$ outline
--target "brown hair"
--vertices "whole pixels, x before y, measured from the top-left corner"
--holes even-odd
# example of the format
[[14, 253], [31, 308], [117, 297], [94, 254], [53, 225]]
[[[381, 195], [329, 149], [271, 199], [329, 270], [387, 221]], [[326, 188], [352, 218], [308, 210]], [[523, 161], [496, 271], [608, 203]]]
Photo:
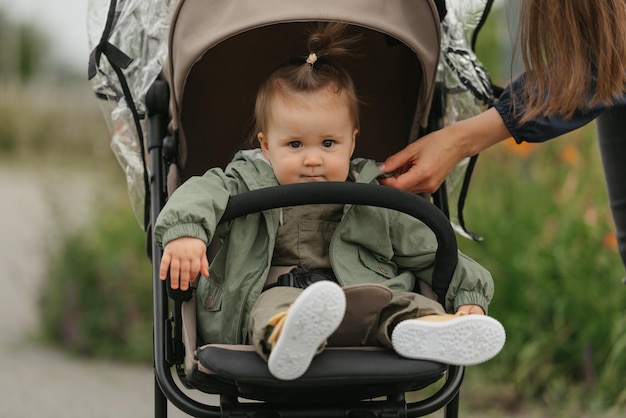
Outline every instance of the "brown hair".
[[349, 74], [338, 64], [337, 59], [354, 55], [352, 47], [359, 38], [355, 36], [346, 36], [347, 25], [340, 23], [319, 24], [308, 36], [307, 46], [309, 51], [307, 55], [293, 60], [276, 68], [260, 87], [256, 98], [254, 114], [254, 126], [252, 140], [256, 138], [257, 133], [266, 130], [269, 117], [268, 106], [270, 99], [277, 94], [314, 92], [324, 88], [333, 88], [338, 93], [344, 92], [348, 99], [349, 111], [356, 128], [359, 129], [359, 103], [353, 81]]
[[[601, 103], [608, 105], [625, 91], [626, 83], [626, 0], [522, 0], [520, 20], [520, 45], [527, 78], [526, 105], [521, 121], [525, 122], [537, 116], [570, 118], [576, 109]], [[592, 76], [595, 72], [597, 83], [593, 83]]]

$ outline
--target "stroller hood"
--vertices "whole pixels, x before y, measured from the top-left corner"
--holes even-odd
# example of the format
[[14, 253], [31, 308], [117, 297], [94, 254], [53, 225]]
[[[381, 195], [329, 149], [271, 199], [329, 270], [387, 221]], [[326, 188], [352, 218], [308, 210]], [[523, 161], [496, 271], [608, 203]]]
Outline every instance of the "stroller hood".
[[[419, 130], [427, 125], [438, 65], [440, 38], [440, 20], [433, 0], [236, 0], [181, 0], [171, 22], [168, 55], [165, 71], [170, 87], [170, 103], [173, 129], [177, 130], [180, 138], [178, 164], [186, 172], [183, 178], [198, 172], [195, 166], [225, 165], [233, 151], [241, 147], [250, 127], [254, 100], [258, 86], [274, 67], [290, 57], [308, 55], [304, 29], [315, 21], [343, 21], [364, 32], [363, 53], [353, 62], [345, 63], [345, 67], [353, 77], [359, 94], [365, 104], [362, 114], [363, 125], [359, 142], [370, 143], [375, 139], [362, 140], [363, 136], [376, 137], [375, 153], [357, 147], [360, 156], [372, 158], [388, 156], [408, 142], [417, 138]], [[211, 149], [229, 157], [200, 162], [193, 159], [208, 157], [202, 148], [192, 149], [197, 142], [211, 144]], [[377, 120], [381, 127], [369, 126], [367, 122]], [[402, 140], [388, 141], [388, 136], [399, 136]]]

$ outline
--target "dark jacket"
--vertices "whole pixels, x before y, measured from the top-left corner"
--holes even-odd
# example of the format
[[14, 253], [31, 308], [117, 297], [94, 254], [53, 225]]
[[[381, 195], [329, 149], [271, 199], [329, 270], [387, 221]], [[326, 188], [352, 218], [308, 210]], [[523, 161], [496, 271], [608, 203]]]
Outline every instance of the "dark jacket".
[[[591, 107], [582, 107], [576, 111], [571, 119], [565, 120], [559, 117], [547, 118], [536, 118], [524, 124], [518, 123], [524, 110], [523, 93], [528, 87], [522, 74], [507, 87], [496, 102], [495, 107], [501, 116], [516, 142], [542, 142], [556, 137], [581, 127], [598, 117], [608, 107], [601, 104]], [[626, 95], [622, 95], [615, 101], [611, 107], [626, 106]]]

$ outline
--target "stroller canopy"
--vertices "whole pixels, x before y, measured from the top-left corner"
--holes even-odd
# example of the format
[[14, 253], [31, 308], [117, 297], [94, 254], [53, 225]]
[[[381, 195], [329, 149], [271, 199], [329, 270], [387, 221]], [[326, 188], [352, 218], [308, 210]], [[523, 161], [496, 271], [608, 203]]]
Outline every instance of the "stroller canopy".
[[195, 174], [200, 174], [208, 167], [225, 165], [250, 135], [254, 101], [258, 87], [272, 69], [292, 56], [308, 56], [305, 30], [314, 21], [340, 21], [350, 24], [363, 35], [362, 47], [356, 58], [342, 63], [354, 79], [358, 93], [364, 104], [361, 109], [362, 125], [355, 156], [383, 159], [400, 149], [408, 142], [417, 138], [420, 128], [426, 127], [435, 84], [440, 48], [440, 20], [433, 0], [264, 0], [181, 0], [171, 22], [168, 55], [164, 70], [169, 81], [172, 127], [178, 131], [180, 141], [178, 163], [183, 179]]

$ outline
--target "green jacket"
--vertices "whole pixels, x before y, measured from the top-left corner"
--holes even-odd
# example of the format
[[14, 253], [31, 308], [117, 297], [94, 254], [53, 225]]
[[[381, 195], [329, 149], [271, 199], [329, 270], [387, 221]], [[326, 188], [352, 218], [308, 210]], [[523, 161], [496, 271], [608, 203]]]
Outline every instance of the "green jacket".
[[[270, 266], [279, 219], [277, 209], [242, 217], [215, 228], [223, 213], [230, 195], [277, 185], [272, 169], [259, 150], [239, 152], [225, 170], [211, 169], [202, 176], [191, 178], [175, 191], [159, 215], [154, 230], [156, 242], [163, 247], [171, 240], [185, 236], [200, 238], [208, 244], [215, 236], [224, 241], [210, 268], [210, 278], [201, 277], [196, 296], [199, 335], [205, 343], [242, 343], [246, 340], [250, 311], [264, 285]], [[405, 214], [377, 207], [345, 205], [343, 217], [333, 236], [329, 251], [331, 265], [340, 284], [344, 286], [361, 283], [380, 283], [395, 291], [413, 291], [416, 278], [431, 284], [432, 269], [437, 245], [434, 233], [424, 224]], [[493, 282], [489, 271], [459, 252], [459, 261], [446, 297], [445, 310], [452, 312], [459, 306], [466, 304], [478, 304], [486, 311], [493, 294]], [[375, 183], [381, 173], [374, 162], [369, 160], [354, 160], [352, 167], [357, 182]]]

